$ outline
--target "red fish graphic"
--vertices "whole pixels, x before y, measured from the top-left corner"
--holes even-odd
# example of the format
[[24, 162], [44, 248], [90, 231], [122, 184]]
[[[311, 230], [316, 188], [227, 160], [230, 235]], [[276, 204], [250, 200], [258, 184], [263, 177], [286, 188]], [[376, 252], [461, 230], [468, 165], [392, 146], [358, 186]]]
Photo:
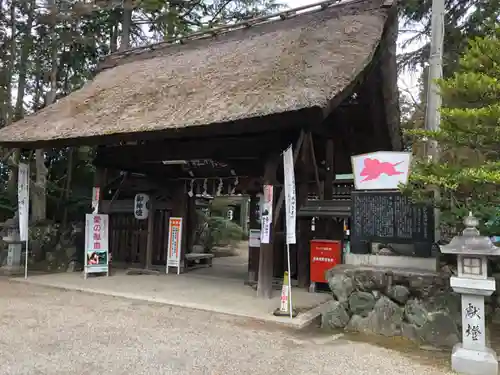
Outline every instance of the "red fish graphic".
[[366, 177], [360, 182], [363, 182], [377, 179], [383, 174], [390, 176], [392, 176], [404, 174], [404, 172], [397, 171], [395, 167], [403, 162], [403, 161], [395, 163], [386, 162], [382, 162], [376, 159], [366, 158], [364, 161], [364, 167], [360, 174], [361, 177]]

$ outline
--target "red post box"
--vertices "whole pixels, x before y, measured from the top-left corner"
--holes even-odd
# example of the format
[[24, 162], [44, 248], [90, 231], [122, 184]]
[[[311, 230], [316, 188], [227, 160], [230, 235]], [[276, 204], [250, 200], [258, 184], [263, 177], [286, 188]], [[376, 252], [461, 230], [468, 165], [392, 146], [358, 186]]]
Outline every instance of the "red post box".
[[326, 283], [325, 274], [326, 271], [341, 263], [342, 245], [342, 241], [332, 240], [311, 240], [310, 245], [310, 279], [311, 283]]

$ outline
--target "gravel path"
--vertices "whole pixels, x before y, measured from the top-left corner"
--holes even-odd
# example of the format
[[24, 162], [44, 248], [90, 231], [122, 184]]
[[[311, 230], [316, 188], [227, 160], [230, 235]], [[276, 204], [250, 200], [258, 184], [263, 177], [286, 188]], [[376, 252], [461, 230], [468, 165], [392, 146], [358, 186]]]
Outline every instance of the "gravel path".
[[12, 283], [0, 278], [0, 375], [36, 374], [122, 374], [126, 375], [157, 374], [269, 375], [274, 374], [314, 375], [329, 374], [333, 375], [398, 374], [446, 375], [451, 374], [437, 367], [423, 364], [399, 353], [368, 344], [342, 340], [321, 340], [316, 336], [293, 333], [250, 321], [198, 311], [155, 305], [151, 305], [125, 300]]

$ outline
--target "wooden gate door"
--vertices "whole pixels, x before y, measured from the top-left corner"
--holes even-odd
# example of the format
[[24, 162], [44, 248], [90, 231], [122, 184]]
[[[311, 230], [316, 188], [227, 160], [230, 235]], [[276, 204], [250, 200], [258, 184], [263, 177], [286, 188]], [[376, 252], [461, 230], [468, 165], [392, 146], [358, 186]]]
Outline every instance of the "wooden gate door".
[[144, 265], [145, 261], [147, 242], [147, 220], [139, 220], [135, 219], [134, 215], [130, 213], [113, 213], [109, 215], [110, 221], [109, 227], [110, 229], [110, 251], [112, 252], [113, 262], [120, 263], [124, 263], [128, 265], [135, 264]]
[[152, 261], [153, 265], [166, 265], [166, 260], [168, 245], [168, 239], [169, 219], [171, 216], [170, 210], [166, 209], [158, 209], [154, 211], [154, 221], [153, 244], [153, 248]]

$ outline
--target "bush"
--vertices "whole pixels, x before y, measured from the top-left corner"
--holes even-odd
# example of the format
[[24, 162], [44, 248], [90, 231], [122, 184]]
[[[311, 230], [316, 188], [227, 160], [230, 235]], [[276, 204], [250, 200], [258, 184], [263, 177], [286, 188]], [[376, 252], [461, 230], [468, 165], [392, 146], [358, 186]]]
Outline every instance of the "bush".
[[234, 243], [242, 240], [244, 236], [242, 228], [234, 222], [230, 221], [223, 217], [217, 216], [203, 216], [204, 223], [202, 231], [200, 235], [200, 241], [206, 250], [212, 251], [215, 246], [224, 246], [233, 245]]

